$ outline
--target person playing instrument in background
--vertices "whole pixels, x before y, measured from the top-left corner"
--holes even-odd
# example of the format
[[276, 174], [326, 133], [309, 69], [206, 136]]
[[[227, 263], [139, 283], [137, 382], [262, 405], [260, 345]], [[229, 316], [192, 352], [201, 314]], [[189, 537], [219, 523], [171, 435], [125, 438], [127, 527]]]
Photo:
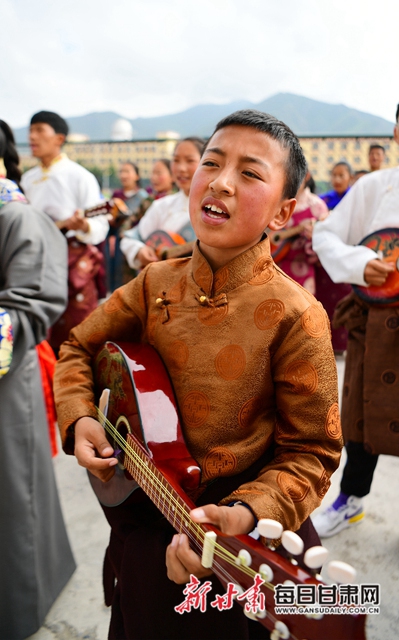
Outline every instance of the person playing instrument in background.
[[29, 137], [32, 155], [40, 160], [40, 164], [26, 172], [22, 177], [21, 184], [28, 199], [31, 204], [48, 215], [66, 235], [68, 241], [69, 263], [68, 283], [69, 287], [69, 299], [66, 311], [52, 328], [49, 341], [55, 352], [58, 352], [59, 346], [68, 336], [70, 329], [84, 319], [98, 304], [98, 292], [95, 280], [103, 258], [100, 252], [95, 246], [105, 240], [109, 227], [107, 218], [104, 214], [90, 219], [83, 218], [78, 210], [88, 209], [100, 203], [103, 199], [96, 177], [80, 165], [70, 160], [61, 150], [69, 130], [65, 120], [57, 114], [49, 111], [42, 111], [31, 117]]
[[[335, 308], [339, 301], [350, 292], [350, 287], [344, 283], [334, 283], [329, 276], [327, 272], [318, 261], [315, 268], [316, 286], [316, 297], [323, 305], [329, 317], [331, 324]], [[350, 165], [346, 162], [341, 161], [334, 166], [331, 172], [331, 182], [333, 189], [325, 194], [321, 194], [320, 197], [326, 203], [329, 210], [333, 210], [350, 189], [352, 172]], [[346, 349], [347, 343], [347, 330], [343, 327], [338, 328], [331, 325], [332, 341], [335, 354], [342, 355]]]
[[121, 243], [121, 249], [125, 256], [130, 267], [134, 269], [139, 269], [159, 259], [153, 247], [144, 244], [155, 231], [164, 231], [170, 234], [178, 234], [187, 242], [193, 241], [195, 237], [190, 221], [188, 206], [188, 199], [192, 178], [200, 160], [201, 152], [205, 142], [201, 139], [196, 137], [189, 137], [177, 143], [174, 152], [171, 165], [173, 177], [179, 189], [178, 193], [170, 195], [155, 201], [149, 208], [137, 226], [125, 233]]
[[[306, 162], [297, 138], [287, 126], [270, 115], [250, 110], [238, 111], [220, 121], [207, 144], [192, 182], [190, 194], [190, 216], [198, 241], [192, 257], [151, 263], [134, 280], [118, 290], [71, 334], [62, 348], [56, 374], [55, 388], [64, 449], [104, 481], [112, 476], [117, 460], [98, 420], [92, 388], [91, 361], [105, 340], [127, 340], [148, 343], [157, 349], [169, 372], [180, 409], [184, 434], [190, 451], [202, 468], [202, 507], [191, 511], [192, 521], [213, 523], [229, 536], [252, 532], [258, 518], [273, 518], [292, 531], [300, 531], [306, 546], [319, 543], [308, 517], [328, 490], [330, 475], [338, 466], [342, 444], [339, 419], [336, 370], [327, 317], [319, 302], [274, 265], [264, 228], [276, 231], [285, 227], [294, 209], [296, 194], [306, 172]], [[180, 616], [173, 608], [184, 599], [182, 589], [192, 573], [201, 578], [212, 573], [204, 568], [185, 535], [176, 535], [142, 491], [135, 490], [121, 506], [103, 508], [113, 528], [104, 566], [108, 598], [113, 604], [109, 638], [236, 638], [253, 638], [269, 637], [259, 623], [250, 622], [237, 607], [221, 612], [213, 608]], [[222, 585], [211, 575], [214, 592], [223, 593]], [[219, 492], [220, 496], [207, 503], [207, 490]], [[247, 480], [234, 480], [247, 473]], [[255, 463], [258, 472], [249, 473]]]
[[317, 220], [325, 218], [328, 214], [327, 206], [321, 198], [311, 192], [306, 184], [311, 174], [307, 173], [296, 196], [297, 202], [294, 212], [286, 227], [282, 230], [270, 235], [271, 244], [276, 246], [272, 254], [275, 261], [284, 272], [314, 295], [316, 291], [315, 280], [315, 264], [317, 257], [312, 250], [311, 242], [314, 224]]
[[[370, 492], [372, 480], [379, 454], [399, 455], [399, 395], [397, 391], [399, 376], [399, 308], [366, 303], [353, 292], [339, 304], [334, 317], [334, 325], [347, 327], [349, 335], [342, 405], [342, 421], [348, 459], [343, 474], [340, 494], [331, 507], [315, 517], [315, 526], [321, 536], [330, 536], [361, 521], [364, 515], [362, 498]], [[316, 224], [312, 243], [323, 265], [335, 282], [344, 282], [360, 285], [384, 286], [388, 276], [397, 270], [397, 265], [382, 259], [370, 248], [358, 244], [372, 232], [390, 227], [399, 229], [399, 167], [374, 172], [361, 178], [327, 219]], [[397, 107], [394, 139], [399, 145], [399, 106]]]
[[143, 205], [149, 198], [147, 191], [140, 186], [140, 176], [138, 166], [129, 161], [122, 164], [119, 171], [119, 177], [122, 188], [114, 191], [111, 198], [118, 198], [124, 201], [131, 212], [131, 216], [120, 221], [114, 221], [110, 223], [110, 228], [105, 245], [105, 251], [107, 270], [108, 290], [111, 292], [133, 277], [134, 273], [128, 273], [127, 279], [124, 278], [125, 272], [129, 268], [124, 264], [124, 257], [120, 249], [120, 242], [123, 232], [135, 226], [142, 216], [144, 212]]
[[0, 447], [1, 454], [0, 475], [0, 543], [2, 551], [0, 558], [0, 639], [21, 640], [36, 632], [41, 626], [47, 613], [75, 570], [75, 566], [63, 519], [53, 470], [41, 376], [36, 347], [46, 336], [46, 331], [62, 312], [67, 302], [67, 249], [65, 239], [46, 215], [30, 206], [19, 188], [20, 173], [13, 135], [7, 124], [0, 120]]

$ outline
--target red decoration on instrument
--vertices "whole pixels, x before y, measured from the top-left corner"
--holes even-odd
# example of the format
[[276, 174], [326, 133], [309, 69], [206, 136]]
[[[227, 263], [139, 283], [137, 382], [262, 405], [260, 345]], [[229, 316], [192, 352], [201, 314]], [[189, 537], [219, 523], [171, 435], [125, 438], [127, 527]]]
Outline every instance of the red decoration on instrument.
[[369, 248], [376, 252], [377, 256], [386, 262], [394, 262], [396, 267], [394, 271], [388, 275], [384, 284], [380, 286], [365, 286], [353, 285], [353, 289], [358, 296], [370, 304], [389, 306], [399, 306], [399, 228], [386, 228], [372, 233], [365, 237], [359, 244]]

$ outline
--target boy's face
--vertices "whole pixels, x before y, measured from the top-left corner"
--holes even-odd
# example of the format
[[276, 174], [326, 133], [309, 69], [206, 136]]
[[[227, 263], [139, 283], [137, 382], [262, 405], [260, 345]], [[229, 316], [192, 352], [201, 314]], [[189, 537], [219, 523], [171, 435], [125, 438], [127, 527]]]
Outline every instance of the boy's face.
[[203, 253], [210, 262], [211, 266], [218, 268], [249, 248], [259, 242], [266, 227], [276, 230], [281, 229], [288, 222], [297, 200], [282, 198], [286, 179], [285, 164], [288, 153], [279, 143], [266, 134], [251, 127], [239, 125], [232, 125], [219, 130], [210, 140], [194, 176], [190, 193], [190, 217]]

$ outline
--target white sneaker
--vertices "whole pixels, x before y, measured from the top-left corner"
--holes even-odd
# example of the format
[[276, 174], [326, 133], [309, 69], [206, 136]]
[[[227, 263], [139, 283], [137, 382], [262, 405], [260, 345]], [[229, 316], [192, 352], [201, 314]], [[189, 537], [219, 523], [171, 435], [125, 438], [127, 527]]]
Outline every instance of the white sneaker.
[[321, 538], [326, 537], [330, 537], [343, 530], [361, 522], [364, 516], [363, 504], [361, 498], [354, 496], [349, 496], [346, 502], [337, 509], [334, 506], [335, 503], [323, 511], [317, 514], [312, 518], [313, 524], [318, 534]]

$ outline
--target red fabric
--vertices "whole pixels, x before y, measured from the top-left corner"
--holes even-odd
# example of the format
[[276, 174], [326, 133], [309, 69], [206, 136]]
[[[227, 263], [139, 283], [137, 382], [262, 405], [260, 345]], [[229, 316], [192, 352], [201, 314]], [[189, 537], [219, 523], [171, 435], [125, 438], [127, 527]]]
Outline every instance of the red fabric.
[[57, 420], [53, 392], [53, 379], [56, 360], [54, 353], [48, 342], [45, 340], [36, 346], [40, 367], [42, 380], [42, 384], [45, 403], [48, 424], [51, 452], [53, 457], [58, 454], [58, 450], [56, 434], [56, 424]]

